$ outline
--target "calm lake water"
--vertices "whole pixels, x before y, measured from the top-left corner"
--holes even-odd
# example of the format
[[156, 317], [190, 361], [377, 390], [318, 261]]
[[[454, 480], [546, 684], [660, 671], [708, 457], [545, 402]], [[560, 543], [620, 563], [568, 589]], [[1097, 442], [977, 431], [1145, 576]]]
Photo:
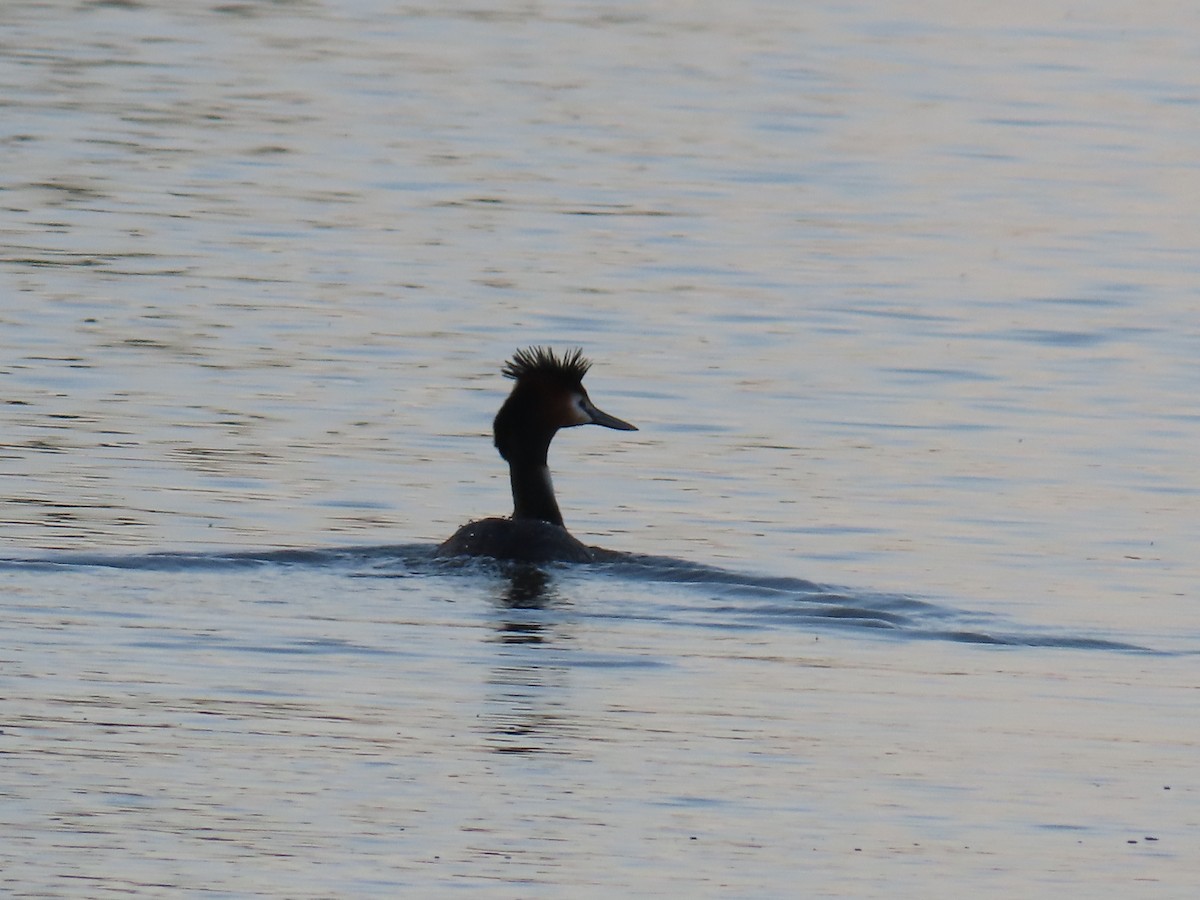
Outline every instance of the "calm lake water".
[[[1200, 403], [1200, 160], [1200, 7], [1169, 3], [715, 3], [9, 0], [0, 7], [0, 370], [3, 374], [0, 693], [0, 888], [11, 897], [205, 896], [772, 897], [1192, 897], [1200, 878]], [[550, 455], [565, 517], [580, 538], [630, 555], [611, 563], [527, 570], [433, 560], [433, 546], [467, 519], [509, 511], [508, 477], [490, 442], [490, 420], [509, 387], [498, 368], [518, 346], [584, 347], [593, 399], [641, 431], [570, 430]]]

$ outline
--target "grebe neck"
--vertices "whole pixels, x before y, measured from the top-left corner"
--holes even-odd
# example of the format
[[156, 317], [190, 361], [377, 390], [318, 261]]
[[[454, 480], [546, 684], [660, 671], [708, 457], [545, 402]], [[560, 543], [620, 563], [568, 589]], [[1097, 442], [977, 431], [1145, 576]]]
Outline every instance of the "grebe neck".
[[554, 495], [553, 485], [548, 465], [544, 463], [510, 464], [510, 479], [514, 503], [513, 519], [535, 519], [545, 521], [560, 526], [564, 525], [562, 517]]

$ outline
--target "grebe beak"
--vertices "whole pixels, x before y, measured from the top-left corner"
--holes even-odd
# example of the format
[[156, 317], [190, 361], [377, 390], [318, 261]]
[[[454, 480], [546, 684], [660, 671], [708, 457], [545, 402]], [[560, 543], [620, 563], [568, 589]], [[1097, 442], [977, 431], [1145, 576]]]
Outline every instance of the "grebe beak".
[[582, 397], [579, 402], [579, 408], [588, 416], [589, 421], [583, 424], [593, 424], [617, 430], [630, 431], [637, 431], [637, 427], [614, 416], [610, 415], [595, 407], [587, 397]]

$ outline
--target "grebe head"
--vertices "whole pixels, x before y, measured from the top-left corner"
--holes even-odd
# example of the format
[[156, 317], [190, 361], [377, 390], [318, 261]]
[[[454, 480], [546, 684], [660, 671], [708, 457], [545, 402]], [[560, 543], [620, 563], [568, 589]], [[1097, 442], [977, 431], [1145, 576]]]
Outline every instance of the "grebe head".
[[559, 428], [593, 424], [617, 430], [635, 431], [635, 426], [600, 410], [592, 403], [581, 381], [591, 365], [578, 347], [558, 358], [551, 349], [539, 346], [517, 351], [502, 369], [502, 373], [517, 383], [495, 418], [493, 428], [495, 445], [504, 459], [512, 465], [546, 466], [548, 446]]

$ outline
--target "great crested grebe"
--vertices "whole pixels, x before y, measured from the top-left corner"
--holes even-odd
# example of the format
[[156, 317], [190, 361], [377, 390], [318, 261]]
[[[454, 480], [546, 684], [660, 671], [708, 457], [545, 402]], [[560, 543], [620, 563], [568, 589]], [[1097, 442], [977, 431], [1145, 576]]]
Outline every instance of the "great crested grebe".
[[511, 518], [487, 518], [466, 524], [436, 549], [437, 556], [480, 556], [532, 562], [557, 561], [587, 562], [596, 559], [596, 553], [567, 532], [555, 498], [547, 460], [549, 445], [560, 428], [591, 424], [624, 431], [636, 431], [636, 427], [594, 407], [581, 383], [591, 364], [577, 348], [559, 358], [549, 348], [535, 347], [517, 351], [502, 369], [503, 375], [516, 381], [514, 388], [493, 420], [494, 444], [509, 466], [514, 510]]

